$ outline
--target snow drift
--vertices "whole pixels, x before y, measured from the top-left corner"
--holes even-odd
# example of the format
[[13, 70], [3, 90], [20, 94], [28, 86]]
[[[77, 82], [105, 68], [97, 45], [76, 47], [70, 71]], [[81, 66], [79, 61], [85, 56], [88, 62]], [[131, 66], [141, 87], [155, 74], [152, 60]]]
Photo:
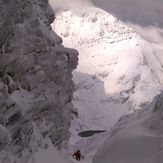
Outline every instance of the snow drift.
[[132, 114], [132, 115], [125, 116], [119, 120], [119, 122], [115, 125], [113, 131], [112, 129], [111, 135], [108, 139], [104, 144], [102, 148], [97, 152], [93, 160], [93, 163], [109, 163], [107, 162], [116, 163], [152, 163], [162, 163], [163, 159], [163, 103], [163, 94], [162, 94], [157, 97], [154, 100], [148, 107], [140, 112]]

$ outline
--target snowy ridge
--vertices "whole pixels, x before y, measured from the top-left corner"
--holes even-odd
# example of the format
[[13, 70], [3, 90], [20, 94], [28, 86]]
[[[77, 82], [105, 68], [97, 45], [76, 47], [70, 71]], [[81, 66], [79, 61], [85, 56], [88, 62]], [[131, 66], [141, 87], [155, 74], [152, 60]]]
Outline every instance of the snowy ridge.
[[80, 127], [75, 126], [76, 130], [91, 129], [110, 129], [115, 122], [123, 115], [127, 113], [131, 109], [140, 109], [154, 98], [162, 88], [163, 80], [162, 71], [163, 73], [162, 60], [158, 59], [155, 51], [151, 45], [140, 37], [134, 30], [128, 27], [120, 21], [115, 18], [111, 15], [100, 9], [93, 7], [89, 7], [79, 11], [65, 11], [57, 14], [56, 21], [52, 24], [52, 28], [63, 38], [63, 44], [75, 48], [80, 52], [78, 69], [74, 73], [74, 82], [76, 83], [77, 89], [74, 95], [74, 105], [79, 113], [79, 118], [72, 124], [80, 123]]

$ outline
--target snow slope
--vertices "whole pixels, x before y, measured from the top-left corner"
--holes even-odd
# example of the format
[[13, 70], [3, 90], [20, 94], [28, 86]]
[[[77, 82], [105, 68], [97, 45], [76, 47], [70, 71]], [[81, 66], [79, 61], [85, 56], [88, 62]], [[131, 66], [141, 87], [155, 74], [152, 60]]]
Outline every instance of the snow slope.
[[49, 143], [49, 147], [46, 149], [41, 149], [37, 151], [39, 152], [34, 153], [31, 157], [27, 163], [68, 163], [68, 161], [66, 161], [56, 149], [52, 144], [51, 145], [49, 141], [48, 145]]
[[[101, 147], [108, 136], [108, 133], [101, 133], [103, 134], [98, 134], [93, 136], [89, 138], [85, 138], [81, 140], [74, 146], [68, 146], [67, 150], [63, 149], [61, 151], [57, 151], [55, 147], [53, 146], [49, 140], [44, 140], [46, 147], [45, 149], [41, 149], [41, 148], [37, 151], [29, 155], [29, 159], [28, 159], [27, 163], [65, 163], [74, 163], [79, 162], [72, 158], [72, 154], [78, 149], [82, 150], [81, 151], [82, 157], [80, 161], [82, 163], [91, 163], [94, 155], [100, 147]], [[23, 163], [24, 161], [25, 160], [20, 160], [20, 163]]]
[[125, 116], [117, 123], [112, 131], [111, 135], [108, 139], [104, 144], [102, 148], [97, 152], [93, 160], [93, 163], [109, 163], [107, 162], [116, 163], [152, 163], [162, 163], [163, 161], [163, 94], [161, 94], [161, 95], [155, 98], [153, 102], [149, 105], [147, 109], [135, 114], [129, 116]]
[[[100, 9], [93, 7], [88, 7], [80, 11], [72, 10], [57, 13], [55, 22], [52, 24], [52, 28], [63, 38], [63, 44], [66, 46], [70, 46], [77, 49], [80, 53], [79, 58], [79, 64], [77, 69], [74, 73], [74, 81], [76, 84], [77, 90], [74, 95], [74, 106], [76, 107], [79, 114], [77, 119], [73, 122], [72, 132], [75, 134], [76, 130], [99, 129], [110, 129], [117, 120], [124, 114], [128, 113], [129, 109], [139, 109], [146, 104], [149, 103], [162, 88], [163, 80], [162, 72], [163, 72], [162, 64], [161, 60], [157, 58], [156, 53], [148, 42], [142, 39], [136, 32], [108, 13]], [[80, 128], [77, 124], [80, 124]]]

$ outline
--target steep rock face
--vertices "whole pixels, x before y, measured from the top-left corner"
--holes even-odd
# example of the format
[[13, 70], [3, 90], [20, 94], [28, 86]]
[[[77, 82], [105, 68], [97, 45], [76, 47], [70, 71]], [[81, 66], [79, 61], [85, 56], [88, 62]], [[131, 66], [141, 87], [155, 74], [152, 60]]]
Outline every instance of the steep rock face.
[[93, 159], [93, 163], [106, 163], [110, 162], [115, 163], [147, 163], [145, 162], [152, 163], [162, 163], [163, 161], [163, 106], [163, 94], [158, 95], [149, 106], [140, 112], [125, 116], [120, 119], [114, 127], [109, 137], [103, 146], [96, 154]]
[[35, 151], [38, 146], [43, 147], [41, 139], [50, 138], [53, 144], [59, 147], [68, 139], [69, 135], [68, 131], [71, 119], [72, 105], [72, 99], [74, 87], [72, 80], [72, 71], [76, 68], [77, 62], [77, 51], [75, 50], [66, 48], [62, 46], [62, 39], [53, 31], [51, 29], [50, 25], [53, 21], [55, 16], [49, 5], [47, 0], [15, 0], [11, 1], [7, 0], [0, 0], [0, 70], [0, 154], [0, 161], [4, 160], [3, 163], [10, 163], [7, 152], [11, 155], [19, 153], [19, 157], [21, 157], [24, 150], [28, 153]]
[[129, 109], [140, 109], [154, 98], [162, 88], [163, 80], [162, 72], [163, 74], [162, 62], [156, 54], [156, 52], [147, 41], [143, 40], [134, 30], [126, 25], [110, 14], [100, 9], [88, 6], [90, 7], [77, 11], [71, 10], [58, 13], [56, 16], [56, 20], [52, 26], [57, 33], [62, 36], [64, 45], [69, 46], [70, 45], [79, 50], [79, 64], [77, 69], [74, 73], [74, 80], [78, 88], [74, 95], [74, 106], [78, 109], [79, 115], [79, 120], [83, 126], [79, 130], [88, 129], [110, 129], [115, 122], [123, 115], [127, 113]]

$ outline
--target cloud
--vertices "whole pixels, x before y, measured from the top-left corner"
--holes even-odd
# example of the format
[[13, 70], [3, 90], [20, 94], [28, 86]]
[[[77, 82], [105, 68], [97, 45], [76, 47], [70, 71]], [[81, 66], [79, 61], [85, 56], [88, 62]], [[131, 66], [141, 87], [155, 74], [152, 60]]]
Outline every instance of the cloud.
[[92, 5], [91, 0], [49, 0], [51, 6], [55, 11], [58, 10], [74, 9], [78, 9], [76, 10], [80, 9], [84, 8], [84, 7]]
[[105, 10], [124, 22], [127, 23], [133, 28], [146, 40], [153, 43], [162, 43], [163, 41], [163, 0], [92, 0], [93, 3], [97, 6]]
[[92, 0], [95, 5], [109, 12], [114, 15], [118, 18], [123, 21], [129, 21], [135, 24], [138, 24], [142, 26], [146, 26], [155, 25], [156, 23], [161, 27], [163, 27], [163, 0]]
[[149, 42], [154, 43], [158, 43], [156, 44], [160, 43], [163, 43], [163, 28], [161, 28], [157, 26], [148, 26], [144, 27], [139, 25], [128, 23], [128, 25], [132, 27], [132, 28], [136, 30], [136, 32], [140, 34], [143, 38]]

